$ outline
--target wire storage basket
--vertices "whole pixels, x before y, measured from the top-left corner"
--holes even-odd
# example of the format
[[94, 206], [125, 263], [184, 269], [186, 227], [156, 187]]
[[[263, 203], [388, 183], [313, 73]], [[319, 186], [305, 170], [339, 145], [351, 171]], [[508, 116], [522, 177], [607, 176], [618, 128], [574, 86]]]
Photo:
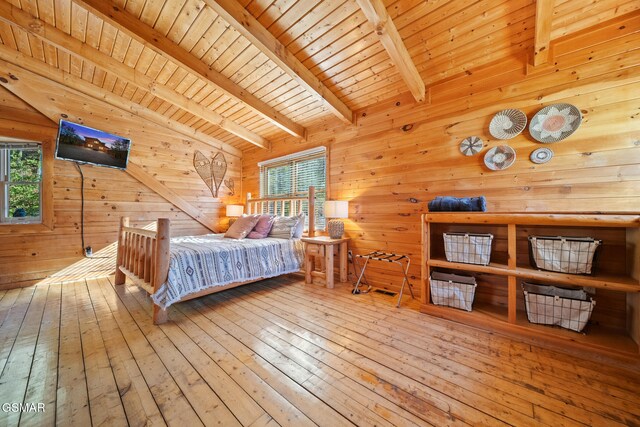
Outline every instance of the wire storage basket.
[[475, 290], [477, 286], [475, 278], [471, 276], [466, 276], [436, 272], [432, 272], [430, 279], [430, 287], [431, 299], [434, 304], [452, 307], [468, 311], [472, 311], [472, 306], [475, 295]]
[[532, 266], [539, 269], [570, 274], [584, 274], [589, 275], [593, 273], [594, 259], [597, 249], [601, 246], [602, 241], [587, 237], [538, 236], [529, 236], [530, 258]]
[[455, 262], [471, 264], [488, 265], [490, 261], [493, 236], [492, 234], [453, 233], [443, 233], [446, 259], [450, 262]]
[[525, 306], [528, 319], [530, 323], [549, 325], [555, 325], [578, 332], [583, 330], [590, 318], [596, 302], [588, 293], [581, 289], [568, 289], [545, 285], [523, 282], [522, 287], [524, 294]]

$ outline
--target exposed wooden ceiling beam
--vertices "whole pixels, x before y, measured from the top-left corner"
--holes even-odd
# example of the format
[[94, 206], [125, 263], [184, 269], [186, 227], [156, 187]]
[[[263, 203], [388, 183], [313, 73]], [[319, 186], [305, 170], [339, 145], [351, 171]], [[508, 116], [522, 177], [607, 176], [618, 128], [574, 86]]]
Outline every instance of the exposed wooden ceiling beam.
[[381, 0], [356, 0], [359, 6], [368, 20], [372, 25], [382, 44], [389, 55], [396, 68], [405, 82], [416, 101], [421, 102], [425, 101], [425, 85], [399, 33]]
[[106, 54], [92, 47], [3, 0], [0, 0], [0, 20], [27, 32], [56, 47], [68, 53], [78, 57], [108, 72], [114, 73], [120, 78], [137, 87], [150, 92], [160, 98], [181, 108], [186, 111], [215, 125], [261, 148], [268, 148], [269, 143], [266, 139], [204, 107], [198, 103], [126, 65]]
[[346, 123], [353, 123], [353, 112], [308, 69], [281, 43], [263, 26], [236, 0], [203, 0], [210, 7], [242, 35], [246, 38], [306, 90], [322, 101], [331, 112]]
[[[0, 81], [1, 85], [57, 124], [61, 111], [58, 103], [52, 102], [48, 98], [52, 89], [61, 92], [70, 90], [66, 88], [55, 88], [59, 85], [55, 82], [24, 70], [19, 75], [29, 74], [29, 78], [5, 79], [6, 83]], [[203, 211], [190, 203], [173, 190], [159, 181], [131, 159], [127, 166], [126, 173], [133, 177], [170, 202], [197, 221], [211, 230], [217, 233], [218, 220], [210, 214]], [[79, 121], [76, 115], [82, 106], [72, 105], [68, 111], [71, 120]], [[7, 65], [0, 61], [0, 66]], [[74, 114], [71, 110], [76, 110]]]
[[164, 35], [107, 0], [73, 0], [140, 43], [167, 59], [182, 67], [213, 85], [229, 96], [241, 102], [253, 110], [258, 114], [281, 129], [294, 136], [305, 139], [307, 131], [304, 127], [285, 116], [220, 73], [213, 69], [196, 57], [182, 48]]
[[553, 0], [536, 0], [535, 30], [534, 51], [533, 61], [533, 65], [536, 66], [547, 63], [549, 59], [552, 21], [555, 1]]
[[0, 71], [10, 75], [20, 76], [21, 72], [25, 70], [55, 82], [62, 86], [76, 91], [95, 99], [106, 102], [112, 106], [126, 111], [161, 127], [180, 133], [186, 137], [200, 142], [238, 158], [242, 158], [242, 151], [230, 145], [152, 110], [146, 108], [132, 101], [111, 92], [53, 66], [21, 53], [12, 49], [7, 46], [0, 44]]

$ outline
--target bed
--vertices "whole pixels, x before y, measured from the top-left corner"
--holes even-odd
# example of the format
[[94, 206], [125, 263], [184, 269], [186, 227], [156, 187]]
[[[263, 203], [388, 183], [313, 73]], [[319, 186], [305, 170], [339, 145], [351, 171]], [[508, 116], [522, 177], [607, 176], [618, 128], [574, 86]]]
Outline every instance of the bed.
[[[157, 220], [156, 230], [129, 227], [129, 218], [123, 217], [120, 222], [115, 278], [115, 285], [123, 285], [127, 279], [148, 292], [153, 300], [153, 320], [156, 325], [167, 321], [167, 310], [170, 305], [268, 278], [299, 271], [303, 268], [304, 257], [301, 239], [284, 239], [268, 237], [264, 239], [245, 239], [239, 240], [224, 238], [222, 234], [177, 237], [171, 238], [170, 219], [162, 218]], [[246, 204], [248, 214], [269, 213], [275, 215], [294, 215], [301, 211], [304, 204], [308, 206], [309, 225], [307, 235], [315, 236], [315, 191], [311, 186], [306, 197], [298, 197], [253, 199], [248, 193]]]

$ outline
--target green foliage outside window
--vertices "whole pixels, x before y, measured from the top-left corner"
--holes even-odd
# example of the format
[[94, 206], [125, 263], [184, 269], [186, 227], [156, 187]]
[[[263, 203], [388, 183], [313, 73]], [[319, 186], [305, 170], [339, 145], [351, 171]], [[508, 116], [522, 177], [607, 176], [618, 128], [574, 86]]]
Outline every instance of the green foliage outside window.
[[[315, 214], [317, 230], [324, 228], [325, 222], [323, 205], [326, 198], [326, 152], [322, 150], [313, 150], [313, 154], [308, 151], [297, 153], [268, 161], [260, 165], [260, 181], [261, 197], [271, 198], [278, 197], [292, 197], [305, 196], [310, 186], [315, 187], [316, 193]], [[284, 205], [284, 215], [292, 215], [289, 205]], [[302, 205], [303, 211], [308, 214], [308, 202], [304, 201]], [[269, 212], [274, 213], [275, 205], [270, 203]]]
[[268, 197], [291, 195], [291, 185], [292, 177], [291, 170], [292, 166], [289, 164], [267, 169], [267, 193]]
[[9, 165], [8, 182], [5, 183], [8, 196], [7, 217], [19, 216], [36, 217], [40, 216], [41, 205], [41, 198], [40, 194], [41, 184], [41, 150], [37, 149], [8, 149], [8, 155]]
[[10, 182], [17, 182], [21, 181], [26, 182], [39, 182], [41, 178], [41, 157], [40, 150], [11, 150], [10, 155]]

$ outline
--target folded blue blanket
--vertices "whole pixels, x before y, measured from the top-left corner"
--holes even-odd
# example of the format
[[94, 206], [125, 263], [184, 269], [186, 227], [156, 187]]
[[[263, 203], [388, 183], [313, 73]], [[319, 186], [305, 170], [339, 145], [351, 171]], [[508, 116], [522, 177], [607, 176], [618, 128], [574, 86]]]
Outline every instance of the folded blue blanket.
[[450, 196], [439, 196], [429, 202], [428, 207], [429, 211], [433, 212], [444, 211], [486, 211], [486, 200], [484, 196], [476, 197], [458, 198]]

